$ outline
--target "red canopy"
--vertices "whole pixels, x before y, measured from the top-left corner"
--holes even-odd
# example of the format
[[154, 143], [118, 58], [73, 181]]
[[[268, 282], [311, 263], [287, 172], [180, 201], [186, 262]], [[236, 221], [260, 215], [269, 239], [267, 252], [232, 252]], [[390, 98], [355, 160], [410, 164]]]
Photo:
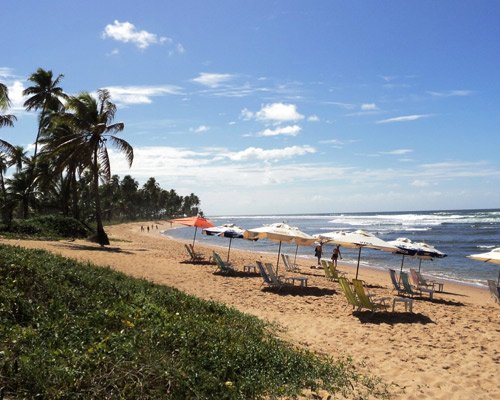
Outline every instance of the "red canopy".
[[183, 224], [181, 225], [193, 226], [198, 227], [204, 229], [214, 227], [212, 224], [202, 217], [197, 216], [195, 217], [190, 217], [174, 219], [169, 220], [169, 222]]
[[195, 217], [190, 217], [174, 219], [169, 220], [169, 222], [174, 223], [178, 223], [184, 225], [190, 226], [194, 226], [195, 227], [195, 231], [193, 241], [193, 249], [195, 242], [197, 229], [198, 227], [204, 229], [214, 227], [212, 224], [202, 217], [197, 216]]

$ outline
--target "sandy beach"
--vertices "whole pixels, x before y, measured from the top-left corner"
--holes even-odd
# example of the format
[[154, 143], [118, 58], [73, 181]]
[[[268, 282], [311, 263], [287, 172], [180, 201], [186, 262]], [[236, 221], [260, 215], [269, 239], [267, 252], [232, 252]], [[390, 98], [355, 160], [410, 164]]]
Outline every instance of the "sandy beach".
[[[350, 356], [362, 372], [378, 376], [390, 385], [395, 399], [500, 399], [500, 307], [489, 300], [489, 292], [485, 289], [445, 282], [444, 293], [436, 293], [432, 301], [426, 296], [413, 300], [413, 314], [405, 312], [403, 303], [397, 303], [395, 312], [390, 308], [389, 312], [377, 313], [371, 318], [368, 311], [353, 315], [338, 283], [327, 280], [322, 270], [312, 269], [310, 260], [298, 260], [302, 272], [287, 276], [308, 276], [308, 288], [284, 288], [278, 293], [263, 286], [261, 277], [256, 274], [239, 273], [234, 276], [214, 275], [215, 265], [195, 265], [183, 262], [188, 259], [184, 243], [163, 237], [159, 232], [170, 227], [169, 223], [149, 222], [160, 228], [141, 233], [141, 222], [107, 227], [107, 232], [113, 243], [106, 249], [83, 240], [54, 242], [9, 240], [1, 239], [0, 242], [30, 248], [40, 248], [82, 261], [90, 261], [98, 265], [107, 266], [132, 276], [146, 279], [175, 288], [204, 299], [217, 301], [263, 319], [276, 322], [285, 328], [281, 333], [283, 338], [306, 348], [338, 357]], [[360, 276], [366, 283], [371, 293], [381, 297], [396, 297], [391, 291], [389, 274], [378, 270], [361, 269]], [[255, 260], [276, 263], [275, 256], [231, 250], [231, 260], [238, 271], [243, 271], [244, 264], [255, 264]], [[339, 265], [340, 270], [347, 272], [349, 278], [353, 278], [355, 271], [351, 266]], [[196, 250], [209, 256], [213, 248], [196, 244]], [[227, 250], [218, 248], [224, 260]], [[282, 265], [279, 273], [286, 273]]]

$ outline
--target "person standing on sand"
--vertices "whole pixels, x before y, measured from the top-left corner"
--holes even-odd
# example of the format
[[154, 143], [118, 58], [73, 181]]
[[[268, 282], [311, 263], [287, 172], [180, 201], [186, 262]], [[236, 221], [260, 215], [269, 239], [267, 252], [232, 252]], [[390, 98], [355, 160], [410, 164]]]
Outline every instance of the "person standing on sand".
[[332, 256], [332, 261], [334, 265], [335, 269], [337, 266], [337, 261], [340, 256], [341, 260], [342, 258], [340, 250], [340, 245], [338, 245], [334, 248]]
[[322, 250], [322, 244], [323, 243], [319, 242], [316, 244], [315, 251], [315, 256], [316, 256], [318, 260], [317, 264], [319, 268], [320, 264], [322, 255], [323, 248]]

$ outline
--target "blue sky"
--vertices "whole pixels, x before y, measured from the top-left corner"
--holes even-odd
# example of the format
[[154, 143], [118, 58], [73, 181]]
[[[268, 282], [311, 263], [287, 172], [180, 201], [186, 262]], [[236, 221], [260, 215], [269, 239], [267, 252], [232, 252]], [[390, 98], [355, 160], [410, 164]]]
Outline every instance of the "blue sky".
[[0, 24], [2, 55], [0, 59], [0, 81], [8, 85], [18, 121], [14, 128], [1, 128], [0, 138], [31, 149], [36, 134], [37, 114], [22, 109], [22, 90], [30, 85], [26, 78], [40, 67], [65, 76], [60, 85], [69, 95], [108, 87], [118, 108], [116, 120], [126, 123], [121, 136], [134, 146], [135, 162], [130, 170], [121, 156], [112, 152], [112, 174], [131, 175], [142, 184], [153, 175], [164, 189], [175, 189], [180, 195], [197, 194], [206, 215], [394, 211], [499, 207], [500, 192], [499, 132], [500, 124], [500, 5], [499, 1], [228, 1], [67, 1], [3, 0]]

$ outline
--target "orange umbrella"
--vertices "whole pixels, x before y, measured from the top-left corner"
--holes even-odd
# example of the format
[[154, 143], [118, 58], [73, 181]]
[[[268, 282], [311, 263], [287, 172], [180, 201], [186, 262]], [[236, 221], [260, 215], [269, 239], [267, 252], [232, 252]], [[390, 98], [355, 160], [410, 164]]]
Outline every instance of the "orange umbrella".
[[169, 220], [169, 222], [182, 224], [183, 225], [190, 226], [194, 226], [195, 228], [195, 232], [193, 240], [193, 248], [194, 246], [197, 229], [198, 227], [204, 229], [205, 229], [213, 227], [215, 226], [202, 217], [197, 216], [195, 217], [190, 217], [174, 219]]

